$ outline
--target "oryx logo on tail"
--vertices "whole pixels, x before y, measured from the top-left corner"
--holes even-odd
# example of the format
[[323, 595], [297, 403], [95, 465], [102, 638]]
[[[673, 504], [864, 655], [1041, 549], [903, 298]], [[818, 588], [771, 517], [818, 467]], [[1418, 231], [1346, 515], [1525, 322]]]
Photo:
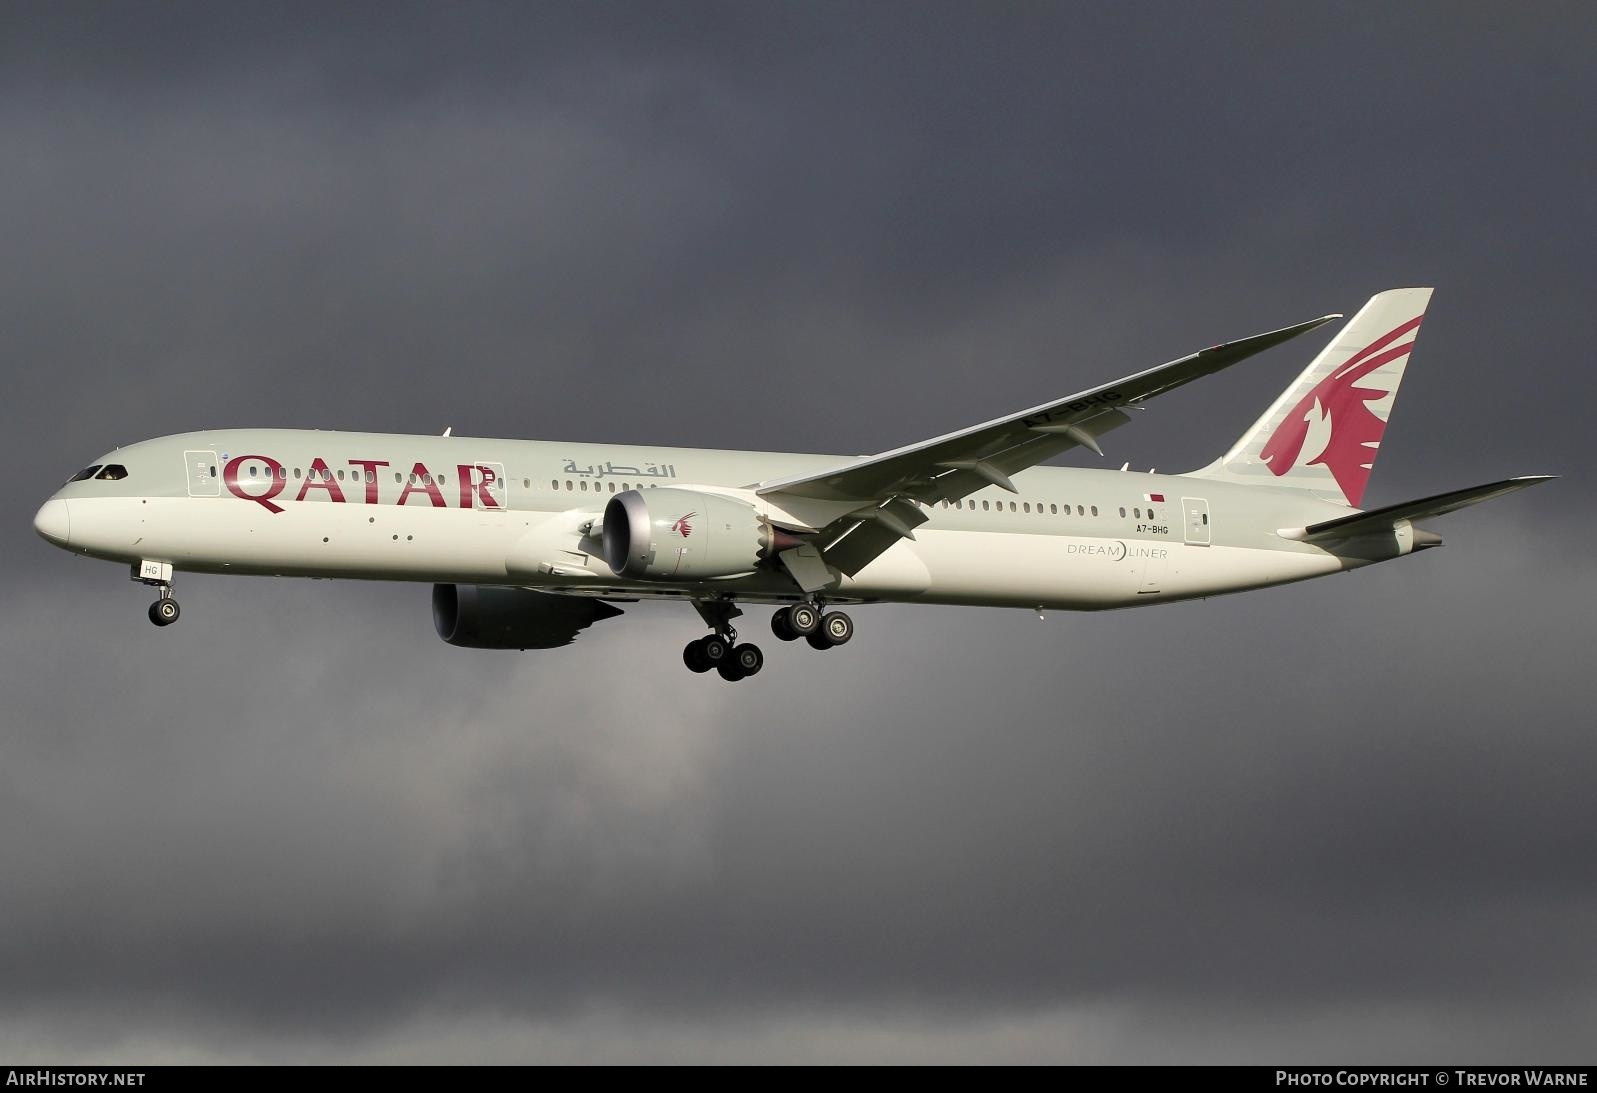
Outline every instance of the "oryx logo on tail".
[[1386, 399], [1395, 389], [1396, 383], [1362, 386], [1358, 384], [1384, 366], [1407, 357], [1414, 346], [1412, 335], [1423, 321], [1422, 313], [1365, 346], [1306, 393], [1288, 413], [1261, 449], [1260, 458], [1276, 477], [1283, 476], [1296, 466], [1327, 466], [1350, 503], [1357, 505], [1365, 490], [1377, 450], [1388, 422], [1368, 405]]
[[1301, 489], [1356, 508], [1360, 506], [1432, 292], [1431, 288], [1392, 289], [1375, 295], [1363, 306], [1332, 343], [1324, 347], [1221, 459], [1196, 474], [1252, 484]]

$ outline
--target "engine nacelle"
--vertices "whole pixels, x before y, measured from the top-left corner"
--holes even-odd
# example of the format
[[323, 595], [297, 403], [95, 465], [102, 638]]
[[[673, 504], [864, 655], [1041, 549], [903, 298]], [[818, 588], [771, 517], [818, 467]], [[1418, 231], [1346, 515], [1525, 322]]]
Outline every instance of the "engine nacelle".
[[573, 641], [579, 631], [599, 620], [623, 614], [619, 608], [598, 599], [552, 594], [529, 589], [445, 584], [435, 584], [431, 595], [435, 630], [445, 642], [460, 647], [486, 649], [537, 649], [561, 647]]
[[751, 505], [735, 498], [677, 488], [654, 488], [643, 491], [629, 490], [610, 498], [603, 517], [603, 542], [606, 561], [617, 576], [638, 580], [710, 579], [751, 573], [765, 555], [800, 543], [792, 535], [771, 527]]

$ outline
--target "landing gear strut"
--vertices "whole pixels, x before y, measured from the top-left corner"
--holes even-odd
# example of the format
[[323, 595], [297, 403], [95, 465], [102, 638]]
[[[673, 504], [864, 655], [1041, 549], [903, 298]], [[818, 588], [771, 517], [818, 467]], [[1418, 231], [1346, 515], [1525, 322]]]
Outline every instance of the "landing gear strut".
[[757, 674], [765, 664], [763, 654], [756, 644], [736, 642], [737, 633], [730, 620], [742, 613], [732, 602], [723, 600], [697, 601], [693, 602], [707, 625], [713, 627], [714, 633], [688, 643], [683, 652], [684, 663], [693, 672], [702, 674], [714, 669], [723, 679], [735, 682]]
[[143, 561], [131, 566], [131, 580], [156, 587], [160, 597], [149, 607], [148, 616], [151, 622], [157, 626], [164, 627], [176, 622], [180, 616], [181, 609], [172, 592], [172, 567], [170, 563]]

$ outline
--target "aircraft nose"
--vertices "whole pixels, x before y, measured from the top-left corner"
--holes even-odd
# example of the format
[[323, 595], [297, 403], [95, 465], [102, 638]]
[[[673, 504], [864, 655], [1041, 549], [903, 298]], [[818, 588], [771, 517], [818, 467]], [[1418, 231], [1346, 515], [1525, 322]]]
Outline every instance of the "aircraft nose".
[[65, 546], [69, 540], [69, 517], [68, 502], [54, 498], [44, 503], [35, 515], [34, 526], [38, 534], [47, 540], [59, 546]]

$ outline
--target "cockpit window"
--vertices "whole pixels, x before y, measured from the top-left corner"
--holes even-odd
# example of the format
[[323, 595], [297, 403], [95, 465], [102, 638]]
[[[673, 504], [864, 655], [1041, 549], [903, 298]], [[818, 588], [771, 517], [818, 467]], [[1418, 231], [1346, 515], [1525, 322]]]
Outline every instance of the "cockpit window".
[[95, 476], [96, 480], [107, 481], [118, 481], [126, 478], [129, 474], [124, 466], [112, 464], [106, 466]]
[[92, 465], [81, 470], [72, 476], [68, 481], [71, 482], [78, 482], [90, 479], [101, 469], [101, 465]]

